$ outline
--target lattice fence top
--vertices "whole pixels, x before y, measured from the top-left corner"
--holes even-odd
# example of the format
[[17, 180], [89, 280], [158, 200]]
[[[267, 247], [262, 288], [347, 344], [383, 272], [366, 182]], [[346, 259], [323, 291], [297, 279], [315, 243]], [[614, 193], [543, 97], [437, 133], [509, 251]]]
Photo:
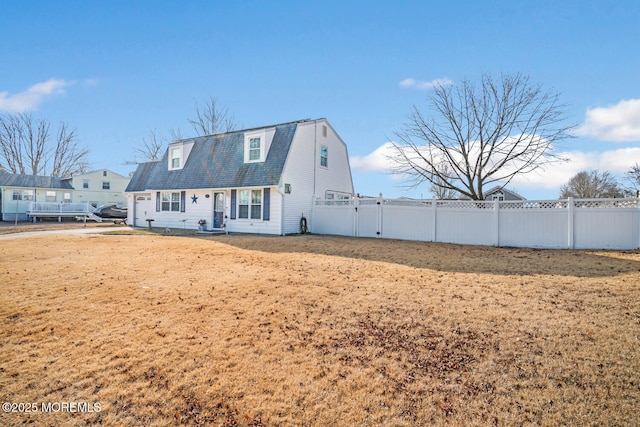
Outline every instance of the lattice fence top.
[[574, 204], [576, 208], [634, 208], [639, 207], [639, 199], [585, 199], [583, 200], [575, 200]]
[[[493, 210], [497, 204], [500, 210], [530, 210], [535, 209], [546, 210], [569, 209], [569, 200], [540, 200], [510, 201], [498, 201], [446, 200], [437, 200], [429, 199], [425, 200], [407, 199], [359, 198], [357, 199], [316, 199], [315, 206], [353, 206], [357, 205], [364, 206], [373, 206], [377, 205], [407, 207], [432, 208], [435, 202], [437, 208], [453, 209], [486, 210]], [[626, 199], [577, 199], [573, 201], [575, 208], [640, 208], [640, 199], [634, 198]]]
[[335, 200], [337, 199], [316, 199], [315, 201], [315, 205], [318, 206], [350, 206], [354, 205], [354, 201], [349, 199]]
[[384, 205], [393, 206], [407, 206], [412, 207], [410, 206], [421, 207], [431, 207], [434, 201], [430, 200], [423, 200], [401, 199], [384, 199], [383, 202]]
[[440, 200], [436, 200], [437, 207], [441, 208], [464, 209], [494, 209], [496, 203], [489, 201], [480, 201], [452, 200], [448, 201]]
[[568, 200], [553, 200], [551, 201], [507, 201], [499, 202], [500, 209], [509, 209], [513, 210], [518, 209], [566, 209], [568, 206]]

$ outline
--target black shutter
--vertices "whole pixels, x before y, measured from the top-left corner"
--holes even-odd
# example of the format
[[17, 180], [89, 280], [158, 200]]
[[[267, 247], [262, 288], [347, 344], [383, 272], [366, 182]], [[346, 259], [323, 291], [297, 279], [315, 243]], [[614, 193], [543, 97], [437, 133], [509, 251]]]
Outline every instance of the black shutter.
[[230, 219], [236, 219], [236, 191], [238, 191], [234, 189], [232, 190], [231, 191], [231, 198], [230, 215]]
[[185, 212], [186, 200], [186, 191], [181, 191], [180, 196], [180, 212]]
[[263, 220], [268, 221], [270, 218], [270, 188], [264, 188], [263, 193]]
[[160, 192], [156, 192], [156, 212], [159, 212], [161, 208], [160, 196]]

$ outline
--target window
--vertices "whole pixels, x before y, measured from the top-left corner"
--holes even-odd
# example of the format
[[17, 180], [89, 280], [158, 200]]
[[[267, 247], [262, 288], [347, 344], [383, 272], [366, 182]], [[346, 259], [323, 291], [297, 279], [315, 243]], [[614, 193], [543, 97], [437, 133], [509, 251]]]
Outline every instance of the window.
[[180, 211], [180, 192], [162, 192], [161, 195], [161, 210], [164, 211], [176, 212]]
[[181, 148], [179, 147], [175, 147], [171, 149], [171, 169], [177, 169], [181, 168]]
[[83, 182], [83, 189], [89, 189], [89, 181], [88, 179], [84, 179]]
[[105, 190], [110, 190], [110, 182], [106, 181], [103, 181], [102, 185], [102, 189]]
[[33, 199], [33, 190], [13, 190], [13, 200], [32, 201]]
[[328, 148], [325, 146], [321, 146], [320, 155], [320, 166], [324, 167], [328, 167]]
[[103, 171], [103, 177], [106, 177], [107, 175], [107, 171], [105, 171], [107, 170]]
[[249, 144], [249, 161], [259, 161], [261, 156], [261, 140], [258, 136], [258, 138], [251, 138]]
[[46, 202], [55, 202], [56, 200], [56, 192], [54, 191], [46, 191]]
[[323, 125], [322, 130], [322, 136], [326, 138], [327, 136], [327, 126], [325, 125]]
[[262, 190], [239, 190], [239, 196], [238, 217], [241, 219], [262, 219]]
[[63, 202], [66, 203], [71, 203], [71, 193], [64, 193], [63, 198]]

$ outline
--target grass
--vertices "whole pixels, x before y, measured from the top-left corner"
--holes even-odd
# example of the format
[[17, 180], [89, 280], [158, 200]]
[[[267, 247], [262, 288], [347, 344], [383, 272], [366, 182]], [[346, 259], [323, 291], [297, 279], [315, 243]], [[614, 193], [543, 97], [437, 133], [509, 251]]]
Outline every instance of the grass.
[[0, 249], [0, 270], [3, 293], [0, 299], [0, 398], [9, 402], [100, 401], [100, 413], [0, 414], [0, 424], [87, 425], [335, 425], [637, 425], [640, 394], [640, 253], [530, 250], [315, 236], [265, 237], [251, 236], [179, 237], [154, 234], [47, 237], [4, 241]]

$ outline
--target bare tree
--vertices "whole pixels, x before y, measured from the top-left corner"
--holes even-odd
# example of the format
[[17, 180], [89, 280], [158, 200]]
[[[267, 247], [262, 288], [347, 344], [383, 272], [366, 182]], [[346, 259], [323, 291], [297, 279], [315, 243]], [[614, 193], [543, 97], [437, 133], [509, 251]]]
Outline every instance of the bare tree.
[[438, 171], [438, 175], [433, 176], [433, 181], [436, 183], [431, 185], [430, 191], [435, 198], [441, 200], [448, 200], [457, 198], [459, 195], [458, 191], [451, 189], [447, 188], [443, 181], [439, 176], [442, 175], [451, 178], [452, 173], [451, 169], [448, 164], [444, 163], [435, 166]]
[[229, 113], [227, 108], [220, 108], [217, 103], [217, 101], [214, 97], [210, 97], [206, 104], [201, 108], [198, 102], [195, 102], [195, 109], [196, 117], [188, 119], [198, 136], [210, 135], [235, 130], [236, 127], [235, 120]]
[[50, 136], [50, 124], [47, 120], [35, 118], [30, 114], [26, 113], [19, 114], [8, 114], [0, 117], [0, 164], [6, 170], [13, 173], [36, 175], [66, 176], [76, 173], [82, 173], [88, 170], [89, 164], [87, 160], [89, 150], [79, 147], [75, 130], [69, 130], [67, 124], [62, 122], [59, 127], [56, 140], [52, 142]]
[[565, 199], [569, 197], [580, 198], [615, 198], [624, 196], [623, 192], [614, 177], [607, 171], [601, 172], [595, 170], [590, 172], [584, 171], [579, 172], [561, 187], [560, 199]]
[[640, 165], [637, 163], [629, 169], [625, 174], [624, 179], [627, 184], [625, 188], [631, 195], [636, 197], [640, 197]]
[[[141, 147], [134, 148], [134, 152], [137, 158], [141, 158], [145, 161], [158, 161], [163, 154], [164, 150], [168, 143], [166, 137], [158, 136], [155, 130], [150, 130], [148, 135], [143, 138], [143, 143]], [[139, 163], [137, 160], [132, 163]]]
[[[436, 85], [428, 107], [428, 114], [415, 105], [403, 130], [395, 134], [400, 142], [393, 142], [394, 152], [389, 158], [392, 163], [392, 171], [407, 177], [409, 187], [415, 187], [426, 182], [446, 190], [451, 190], [475, 200], [483, 199], [485, 188], [490, 184], [507, 185], [516, 175], [529, 173], [553, 163], [567, 161], [552, 152], [558, 142], [571, 137], [570, 131], [575, 126], [565, 124], [564, 106], [559, 103], [559, 95], [544, 91], [540, 85], [531, 84], [528, 77], [521, 75], [503, 75], [497, 80], [486, 74], [481, 77], [479, 87], [467, 79], [454, 86]], [[448, 169], [441, 169], [442, 164], [448, 165]]]
[[58, 132], [56, 141], [57, 141], [53, 157], [53, 166], [51, 175], [65, 177], [81, 174], [89, 170], [90, 165], [87, 159], [89, 152], [86, 148], [79, 147], [75, 130], [70, 130], [66, 123], [61, 123]]

